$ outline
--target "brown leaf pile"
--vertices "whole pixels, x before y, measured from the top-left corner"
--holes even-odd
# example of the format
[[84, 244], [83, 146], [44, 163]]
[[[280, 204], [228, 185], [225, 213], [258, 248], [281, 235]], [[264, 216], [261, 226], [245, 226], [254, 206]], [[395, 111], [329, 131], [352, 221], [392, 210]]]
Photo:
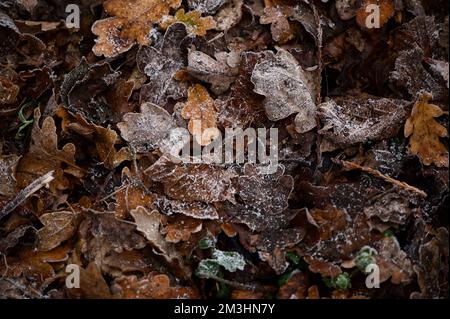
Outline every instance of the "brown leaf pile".
[[[279, 299], [448, 298], [448, 176], [448, 87], [448, 6], [445, 0], [336, 0], [330, 1], [274, 0], [72, 0], [81, 10], [81, 24], [75, 29], [66, 24], [66, 1], [0, 1], [0, 298], [121, 298], [182, 299], [186, 298]], [[368, 286], [369, 266], [376, 266], [380, 287]], [[276, 129], [276, 142], [268, 136], [251, 134], [259, 129]], [[379, 9], [379, 28], [370, 28], [368, 22], [374, 22], [374, 6]], [[277, 152], [271, 163], [260, 158], [268, 152]], [[80, 287], [66, 285], [78, 273]], [[249, 156], [258, 153], [256, 161]]]

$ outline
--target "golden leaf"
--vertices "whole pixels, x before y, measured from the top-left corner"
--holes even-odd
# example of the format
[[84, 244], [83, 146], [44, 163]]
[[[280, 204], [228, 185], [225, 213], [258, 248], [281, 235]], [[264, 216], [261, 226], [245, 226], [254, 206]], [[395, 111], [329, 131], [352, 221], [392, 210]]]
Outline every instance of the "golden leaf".
[[405, 138], [410, 136], [408, 148], [410, 154], [417, 155], [424, 165], [429, 165], [434, 164], [439, 167], [449, 167], [448, 151], [444, 144], [440, 141], [439, 137], [444, 137], [448, 135], [447, 129], [436, 121], [434, 118], [441, 116], [447, 113], [443, 111], [436, 105], [428, 103], [432, 96], [428, 93], [424, 93], [419, 98], [413, 108], [410, 118], [406, 121], [404, 131]]
[[167, 16], [162, 20], [161, 25], [162, 29], [167, 29], [171, 24], [178, 22], [185, 23], [188, 33], [193, 35], [200, 36], [205, 36], [208, 30], [214, 29], [216, 27], [216, 23], [212, 17], [201, 17], [201, 11], [191, 11], [186, 14], [184, 9], [179, 9], [173, 17], [171, 16]]

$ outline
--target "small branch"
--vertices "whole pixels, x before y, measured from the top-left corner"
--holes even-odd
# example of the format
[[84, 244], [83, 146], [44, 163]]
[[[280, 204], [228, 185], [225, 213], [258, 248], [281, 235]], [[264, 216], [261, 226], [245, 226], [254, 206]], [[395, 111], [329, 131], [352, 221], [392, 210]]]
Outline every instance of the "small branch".
[[422, 197], [427, 197], [427, 194], [423, 191], [419, 189], [404, 182], [399, 181], [389, 176], [383, 174], [377, 170], [373, 169], [369, 167], [365, 167], [355, 163], [334, 158], [332, 161], [341, 165], [347, 169], [357, 169], [365, 172], [377, 177], [381, 178], [387, 182], [404, 189], [415, 193]]

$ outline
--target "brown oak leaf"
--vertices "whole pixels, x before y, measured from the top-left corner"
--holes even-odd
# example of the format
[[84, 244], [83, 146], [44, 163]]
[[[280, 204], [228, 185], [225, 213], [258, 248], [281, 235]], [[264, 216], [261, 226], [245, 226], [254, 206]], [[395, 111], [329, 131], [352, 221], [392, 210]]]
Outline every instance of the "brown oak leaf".
[[428, 103], [432, 97], [429, 93], [423, 93], [418, 99], [413, 108], [411, 115], [405, 123], [404, 133], [405, 137], [409, 137], [409, 142], [408, 149], [411, 154], [417, 155], [424, 165], [429, 165], [434, 164], [439, 167], [449, 167], [448, 151], [444, 144], [440, 141], [440, 137], [448, 136], [447, 129], [434, 119], [447, 113], [443, 111], [436, 105]]
[[189, 119], [188, 129], [195, 138], [198, 144], [204, 146], [210, 144], [213, 140], [219, 136], [220, 132], [217, 126], [217, 111], [215, 103], [205, 88], [199, 84], [197, 84], [188, 90], [188, 101], [185, 103], [180, 103], [179, 106], [181, 109], [181, 114], [184, 119]]
[[96, 44], [93, 48], [93, 52], [98, 56], [113, 57], [129, 50], [136, 42], [142, 45], [146, 45], [150, 44], [150, 40], [148, 36], [153, 24], [159, 22], [163, 16], [167, 15], [171, 8], [177, 8], [181, 5], [181, 0], [109, 0], [104, 3], [104, 10], [112, 16], [102, 20], [96, 21], [92, 27], [92, 32], [99, 37]]

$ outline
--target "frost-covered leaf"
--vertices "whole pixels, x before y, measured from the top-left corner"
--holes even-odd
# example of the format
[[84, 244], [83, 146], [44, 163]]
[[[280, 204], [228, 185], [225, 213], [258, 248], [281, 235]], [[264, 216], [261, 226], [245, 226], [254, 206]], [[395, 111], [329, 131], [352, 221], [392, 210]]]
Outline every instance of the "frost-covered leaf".
[[222, 6], [226, 3], [230, 1], [228, 0], [188, 0], [188, 4], [189, 8], [193, 10], [197, 10], [203, 13], [210, 14], [212, 14], [216, 12]]
[[336, 98], [323, 103], [319, 106], [319, 116], [324, 125], [320, 132], [328, 140], [341, 147], [347, 147], [359, 143], [363, 143], [369, 141], [377, 141], [395, 136], [406, 118], [408, 107], [410, 103], [406, 101], [375, 97], [365, 94], [357, 96]]
[[0, 150], [0, 195], [7, 196], [11, 196], [15, 194], [15, 189], [16, 183], [15, 176], [16, 168], [21, 157], [16, 155], [5, 156], [1, 155], [1, 148]]
[[189, 35], [201, 36], [205, 36], [208, 30], [214, 29], [216, 27], [216, 23], [212, 17], [202, 17], [201, 12], [196, 10], [185, 13], [184, 9], [179, 9], [173, 17], [171, 16], [165, 16], [161, 23], [161, 27], [165, 29], [172, 24], [177, 23], [183, 23], [186, 27], [187, 31]]
[[188, 59], [188, 65], [187, 70], [189, 74], [203, 81], [210, 83], [212, 91], [217, 94], [221, 94], [228, 90], [230, 84], [234, 82], [238, 73], [227, 64], [228, 56], [225, 52], [217, 54], [215, 59], [200, 51], [194, 50], [189, 50]]
[[295, 58], [287, 51], [280, 49], [276, 55], [272, 52], [268, 52], [265, 58], [259, 61], [254, 70], [251, 79], [255, 87], [254, 92], [265, 96], [264, 106], [268, 118], [273, 121], [279, 121], [293, 114], [298, 113], [295, 119], [296, 130], [300, 133], [304, 133], [313, 129], [317, 125], [315, 115], [316, 112], [314, 84], [308, 71], [303, 70]]
[[223, 5], [214, 17], [217, 24], [216, 29], [220, 31], [226, 31], [230, 29], [241, 21], [243, 14], [243, 10], [244, 0], [230, 0], [225, 4]]
[[126, 113], [123, 118], [124, 121], [117, 124], [117, 125], [121, 132], [121, 135], [137, 152], [144, 153], [162, 146], [165, 140], [169, 138], [170, 131], [176, 127], [175, 122], [171, 115], [164, 109], [152, 103], [143, 103], [141, 106], [141, 113]]
[[380, 269], [380, 284], [390, 278], [392, 283], [397, 284], [407, 284], [411, 281], [414, 274], [412, 264], [407, 255], [403, 250], [402, 252], [400, 245], [394, 236], [388, 236], [390, 237], [385, 237], [379, 241], [373, 244], [373, 245], [377, 252], [374, 257], [375, 262]]
[[187, 37], [186, 25], [180, 23], [175, 23], [168, 28], [163, 38], [154, 46], [142, 46], [136, 55], [137, 64], [140, 70], [149, 77], [149, 82], [142, 87], [140, 98], [141, 102], [150, 102], [160, 106], [164, 106], [169, 98], [177, 100], [186, 96], [187, 90], [186, 84], [175, 79], [177, 72], [185, 68], [187, 60], [183, 47], [183, 42]]
[[429, 102], [432, 97], [429, 93], [423, 93], [413, 107], [411, 115], [405, 123], [404, 133], [405, 137], [409, 137], [409, 144], [408, 149], [410, 153], [418, 156], [424, 165], [429, 165], [434, 164], [439, 167], [448, 167], [448, 151], [445, 145], [439, 139], [448, 135], [447, 129], [434, 119], [445, 114], [437, 105], [431, 104]]
[[164, 190], [166, 195], [174, 199], [181, 200], [187, 202], [195, 202], [199, 201], [208, 203], [227, 200], [232, 200], [235, 192], [230, 179], [237, 176], [233, 169], [225, 169], [221, 167], [204, 164], [176, 164], [162, 156], [157, 162], [148, 168], [145, 172], [152, 180], [161, 182], [164, 186]]
[[238, 181], [239, 185], [239, 196], [244, 203], [234, 205], [226, 204], [225, 208], [229, 217], [231, 222], [242, 223], [248, 226], [251, 230], [258, 231], [262, 231], [270, 226], [275, 227], [289, 220], [289, 214], [282, 214], [288, 206], [288, 199], [293, 189], [294, 182], [292, 177], [288, 175], [283, 175], [285, 167], [279, 166], [275, 174], [259, 174], [256, 167], [251, 164], [246, 164], [244, 168], [245, 175], [239, 177]]
[[235, 272], [238, 270], [244, 270], [246, 264], [243, 256], [236, 252], [228, 251], [222, 251], [218, 249], [214, 249], [212, 255], [212, 259], [205, 259], [201, 260], [198, 266], [196, 271], [196, 275], [202, 278], [211, 278], [218, 277], [220, 273], [221, 267], [230, 272]]
[[168, 14], [171, 8], [178, 8], [182, 0], [108, 0], [103, 5], [106, 12], [113, 17], [97, 21], [92, 27], [92, 32], [99, 37], [92, 51], [97, 55], [103, 55], [106, 57], [114, 57], [121, 53], [128, 51], [136, 42], [142, 45], [146, 45], [150, 44], [149, 34], [153, 23], [159, 22], [162, 17]]

